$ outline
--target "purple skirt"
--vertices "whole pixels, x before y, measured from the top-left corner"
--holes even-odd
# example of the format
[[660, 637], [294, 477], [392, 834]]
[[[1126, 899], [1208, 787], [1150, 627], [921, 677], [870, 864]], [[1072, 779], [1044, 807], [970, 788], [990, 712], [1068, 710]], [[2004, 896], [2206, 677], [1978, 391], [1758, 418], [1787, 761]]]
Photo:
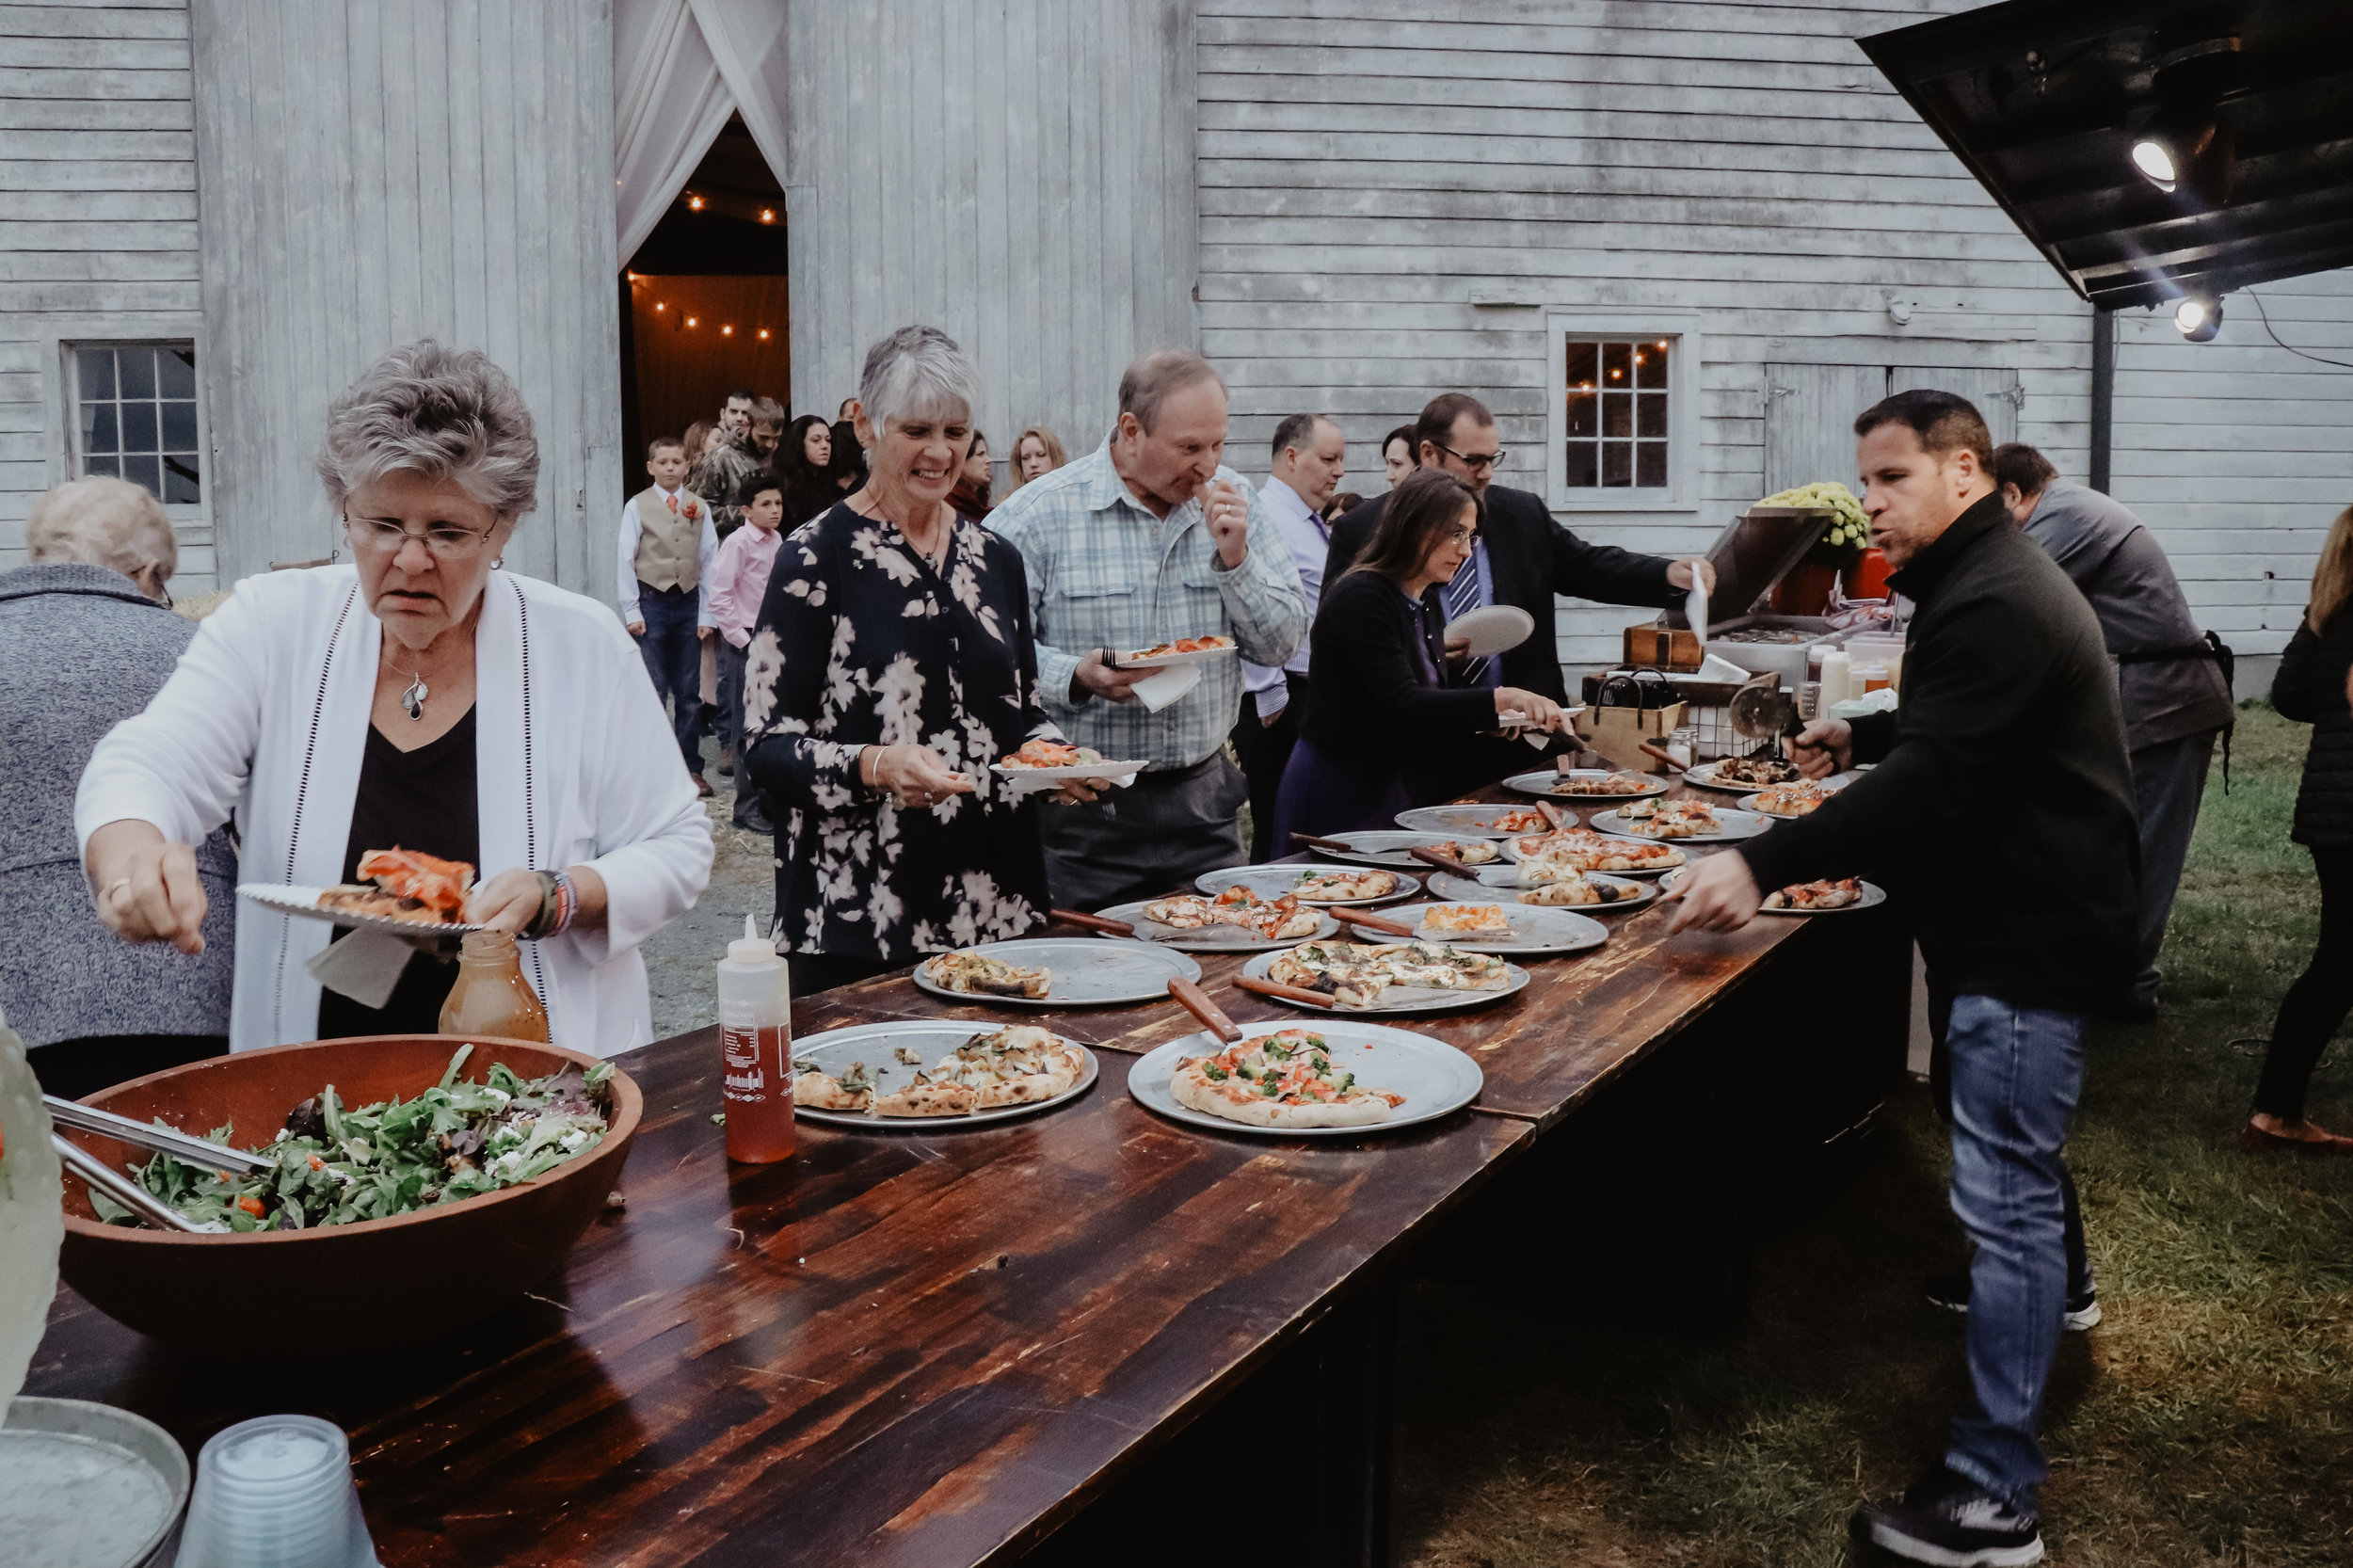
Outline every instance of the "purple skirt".
[[1395, 816], [1414, 804], [1398, 771], [1333, 757], [1319, 750], [1313, 742], [1302, 736], [1295, 744], [1284, 772], [1274, 806], [1273, 852], [1277, 857], [1299, 850], [1289, 836], [1296, 831], [1321, 836], [1356, 830], [1395, 828]]

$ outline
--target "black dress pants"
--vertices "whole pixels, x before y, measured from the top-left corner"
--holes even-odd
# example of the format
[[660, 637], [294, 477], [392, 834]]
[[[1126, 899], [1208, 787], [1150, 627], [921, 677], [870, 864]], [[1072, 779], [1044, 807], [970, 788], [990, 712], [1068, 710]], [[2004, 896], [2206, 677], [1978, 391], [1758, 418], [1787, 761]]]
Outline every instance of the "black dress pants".
[[2286, 1120], [2302, 1120], [2310, 1080], [2329, 1040], [2353, 1009], [2353, 847], [2313, 848], [2313, 852], [2321, 889], [2321, 916], [2318, 940], [2311, 964], [2287, 992], [2278, 1015], [2255, 1097], [2254, 1110]]
[[1274, 846], [1273, 839], [1276, 802], [1285, 767], [1295, 744], [1308, 688], [1307, 677], [1286, 671], [1289, 701], [1272, 724], [1263, 723], [1257, 711], [1257, 694], [1244, 692], [1239, 716], [1230, 737], [1236, 756], [1247, 779], [1253, 824], [1249, 859], [1262, 863], [1290, 851], [1291, 845]]

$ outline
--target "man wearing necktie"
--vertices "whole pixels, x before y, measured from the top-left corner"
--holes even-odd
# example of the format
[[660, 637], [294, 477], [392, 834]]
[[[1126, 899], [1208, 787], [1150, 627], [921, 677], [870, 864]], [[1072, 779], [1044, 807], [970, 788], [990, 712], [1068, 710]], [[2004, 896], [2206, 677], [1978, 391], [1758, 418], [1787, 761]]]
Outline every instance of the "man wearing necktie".
[[[1260, 500], [1289, 548], [1298, 570], [1311, 622], [1318, 603], [1332, 530], [1321, 515], [1344, 475], [1345, 439], [1338, 425], [1323, 416], [1297, 412], [1281, 420], [1273, 435], [1272, 475], [1260, 490]], [[1275, 797], [1296, 737], [1309, 674], [1309, 645], [1304, 638], [1290, 660], [1279, 668], [1243, 663], [1244, 693], [1230, 740], [1248, 781], [1253, 816], [1252, 860], [1264, 861], [1289, 849], [1271, 843]]]
[[[1505, 455], [1493, 416], [1480, 399], [1451, 392], [1433, 399], [1415, 424], [1420, 465], [1441, 467], [1467, 484], [1481, 504], [1480, 537], [1470, 558], [1449, 583], [1429, 591], [1439, 620], [1449, 625], [1476, 609], [1497, 604], [1517, 605], [1535, 620], [1533, 635], [1499, 655], [1459, 660], [1448, 666], [1449, 685], [1519, 687], [1570, 704], [1558, 652], [1554, 611], [1556, 594], [1606, 602], [1661, 608], [1679, 604], [1690, 585], [1695, 564], [1587, 543], [1554, 520], [1542, 496], [1491, 483]], [[1517, 742], [1493, 738], [1465, 748], [1449, 792], [1463, 792], [1523, 769], [1533, 755]], [[1360, 554], [1381, 517], [1385, 496], [1352, 510], [1334, 524], [1322, 581], [1336, 581]], [[1696, 562], [1709, 589], [1715, 584], [1712, 567]]]

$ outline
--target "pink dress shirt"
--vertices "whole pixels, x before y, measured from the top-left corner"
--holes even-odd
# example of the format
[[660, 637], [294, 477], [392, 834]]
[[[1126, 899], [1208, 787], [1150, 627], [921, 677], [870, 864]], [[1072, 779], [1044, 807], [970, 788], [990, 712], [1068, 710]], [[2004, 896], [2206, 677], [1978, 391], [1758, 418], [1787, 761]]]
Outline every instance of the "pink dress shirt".
[[732, 648], [744, 648], [760, 612], [782, 530], [764, 530], [747, 521], [723, 541], [707, 582], [707, 600], [720, 633]]

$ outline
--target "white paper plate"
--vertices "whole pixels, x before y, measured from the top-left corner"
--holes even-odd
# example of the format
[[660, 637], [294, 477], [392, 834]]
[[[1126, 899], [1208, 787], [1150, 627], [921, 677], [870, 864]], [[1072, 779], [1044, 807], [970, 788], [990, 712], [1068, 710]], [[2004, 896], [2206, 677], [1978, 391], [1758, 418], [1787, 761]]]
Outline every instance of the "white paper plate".
[[1413, 847], [1432, 848], [1458, 838], [1440, 833], [1380, 829], [1348, 831], [1328, 836], [1333, 841], [1352, 846], [1353, 854], [1314, 845], [1302, 845], [1319, 857], [1362, 866], [1411, 870], [1424, 870], [1424, 864], [1406, 852]]
[[[1265, 999], [1316, 1014], [1353, 1017], [1446, 1012], [1486, 1006], [1514, 995], [1529, 984], [1529, 972], [1516, 965], [1507, 965], [1508, 983], [1500, 988], [1475, 991], [1391, 985], [1384, 991], [1378, 1004], [1370, 1008], [1325, 1009], [1274, 996]], [[1278, 953], [1267, 952], [1254, 956], [1241, 972], [1249, 978], [1265, 980]], [[1403, 945], [1404, 939], [1381, 936], [1364, 945], [1385, 946]]]
[[1237, 648], [1229, 639], [1225, 646], [1214, 648], [1141, 656], [1134, 656], [1122, 652], [1115, 653], [1111, 663], [1111, 667], [1127, 669], [1143, 668], [1161, 668], [1206, 663], [1215, 659], [1237, 655]]
[[[1401, 828], [1457, 840], [1478, 838], [1500, 840], [1516, 835], [1548, 830], [1538, 814], [1530, 808], [1497, 803], [1423, 807], [1399, 813], [1394, 819]], [[1540, 818], [1532, 827], [1507, 828], [1492, 825], [1505, 814], [1525, 811]], [[1564, 825], [1574, 825], [1576, 818], [1573, 812], [1562, 811]]]
[[1575, 800], [1592, 807], [1598, 807], [1611, 801], [1632, 801], [1664, 794], [1671, 787], [1672, 781], [1662, 778], [1646, 778], [1647, 787], [1639, 792], [1609, 795], [1577, 792], [1564, 792], [1559, 788], [1565, 777], [1604, 777], [1625, 770], [1577, 769], [1565, 776], [1552, 769], [1515, 776], [1504, 780], [1505, 787], [1525, 793], [1559, 800]]
[[[1263, 899], [1273, 900], [1295, 892], [1297, 884], [1305, 876], [1329, 871], [1330, 867], [1306, 864], [1240, 866], [1204, 873], [1194, 879], [1197, 890], [1213, 897], [1239, 884]], [[1412, 876], [1393, 872], [1397, 885], [1386, 894], [1354, 899], [1302, 898], [1303, 904], [1339, 906], [1374, 905], [1412, 896], [1419, 891], [1419, 883]]]
[[[1824, 909], [1758, 907], [1759, 916], [1805, 916], [1847, 914], [1875, 907], [1886, 902], [1887, 895], [1883, 889], [1866, 881], [1862, 883], [1863, 896], [1857, 903], [1837, 908]], [[1670, 872], [1659, 880], [1661, 892], [1672, 891], [1680, 879], [1679, 871]]]
[[1588, 826], [1607, 834], [1676, 846], [1737, 841], [1752, 838], [1767, 830], [1774, 819], [1737, 808], [1718, 807], [1712, 809], [1721, 830], [1713, 834], [1689, 835], [1672, 839], [1656, 839], [1652, 835], [1637, 831], [1615, 808], [1596, 813], [1588, 819]]
[[[1287, 948], [1300, 941], [1330, 938], [1337, 934], [1341, 924], [1330, 915], [1316, 910], [1319, 925], [1313, 936], [1269, 939], [1254, 935], [1243, 928], [1225, 925], [1186, 929], [1146, 920], [1143, 911], [1147, 901], [1138, 901], [1096, 911], [1101, 917], [1131, 922], [1136, 928], [1135, 938], [1192, 952], [1253, 952]], [[1106, 933], [1099, 935], [1105, 939], [1121, 940]]]
[[[927, 1068], [977, 1034], [992, 1033], [998, 1026], [951, 1020], [897, 1020], [830, 1030], [792, 1043], [792, 1060], [810, 1060], [823, 1071], [837, 1076], [859, 1060], [865, 1062], [877, 1077], [877, 1096], [906, 1083], [920, 1068], [898, 1060], [893, 1051], [903, 1046], [921, 1056], [920, 1067]], [[1080, 1076], [1070, 1090], [1050, 1099], [993, 1108], [958, 1116], [885, 1117], [871, 1112], [822, 1110], [795, 1105], [794, 1118], [871, 1130], [905, 1131], [939, 1130], [1005, 1120], [1060, 1107], [1086, 1093], [1100, 1074], [1095, 1054], [1080, 1043], [1057, 1035], [1064, 1045], [1077, 1048], [1085, 1062]]]
[[[1452, 902], [1503, 903], [1532, 909], [1548, 909], [1592, 917], [1627, 913], [1646, 906], [1656, 901], [1659, 890], [1657, 884], [1623, 873], [1584, 872], [1586, 881], [1633, 890], [1634, 896], [1604, 904], [1555, 906], [1515, 904], [1519, 892], [1535, 890], [1518, 886], [1515, 868], [1508, 864], [1498, 868], [1481, 868], [1482, 879], [1473, 882], [1441, 872], [1427, 880], [1426, 890], [1433, 899]], [[1500, 874], [1490, 882], [1483, 873], [1498, 871]]]
[[[1518, 904], [1513, 894], [1473, 896], [1456, 902], [1399, 905], [1387, 911], [1384, 917], [1417, 926], [1417, 938], [1485, 953], [1557, 955], [1590, 950], [1607, 942], [1609, 930], [1577, 907]], [[1423, 924], [1432, 910], [1470, 904], [1499, 905], [1512, 927], [1510, 934], [1473, 934], [1429, 931]], [[1449, 880], [1460, 885], [1461, 879], [1449, 876]]]
[[1101, 937], [1036, 937], [977, 944], [968, 951], [1022, 967], [1048, 968], [1050, 977], [1048, 995], [1040, 999], [953, 990], [938, 985], [928, 974], [929, 959], [915, 965], [912, 978], [918, 988], [947, 1000], [1030, 1009], [1109, 1005], [1167, 999], [1166, 981], [1174, 976], [1197, 981], [1203, 972], [1198, 963], [1184, 953], [1150, 942]]
[[[1177, 1103], [1169, 1088], [1179, 1062], [1216, 1051], [1220, 1042], [1206, 1032], [1197, 1032], [1158, 1048], [1138, 1060], [1129, 1070], [1128, 1088], [1136, 1101], [1163, 1117], [1212, 1130], [1270, 1139], [1353, 1138], [1382, 1134], [1447, 1116], [1475, 1101], [1484, 1083], [1479, 1064], [1454, 1047], [1395, 1028], [1338, 1016], [1315, 1019], [1312, 1027], [1327, 1040], [1334, 1064], [1354, 1073], [1365, 1085], [1402, 1095], [1405, 1102], [1394, 1108], [1389, 1119], [1368, 1126], [1318, 1128], [1277, 1128], [1256, 1127], [1202, 1112]], [[1295, 1022], [1264, 1022], [1240, 1026], [1244, 1036], [1255, 1037], [1302, 1026]]]
[[1522, 645], [1534, 632], [1534, 617], [1519, 606], [1497, 604], [1471, 611], [1445, 627], [1442, 635], [1448, 641], [1466, 637], [1471, 641], [1466, 655], [1474, 657], [1494, 656]]
[[1040, 768], [1032, 767], [1011, 768], [1001, 763], [990, 764], [990, 771], [1005, 780], [1012, 793], [1018, 794], [1059, 789], [1061, 780], [1071, 778], [1107, 777], [1117, 787], [1127, 787], [1147, 764], [1139, 760], [1106, 761]]
[[290, 885], [242, 884], [237, 888], [239, 895], [268, 908], [287, 914], [317, 920], [356, 930], [373, 930], [404, 936], [427, 937], [456, 936], [485, 928], [477, 924], [455, 922], [419, 922], [319, 907], [318, 900], [328, 888]]

